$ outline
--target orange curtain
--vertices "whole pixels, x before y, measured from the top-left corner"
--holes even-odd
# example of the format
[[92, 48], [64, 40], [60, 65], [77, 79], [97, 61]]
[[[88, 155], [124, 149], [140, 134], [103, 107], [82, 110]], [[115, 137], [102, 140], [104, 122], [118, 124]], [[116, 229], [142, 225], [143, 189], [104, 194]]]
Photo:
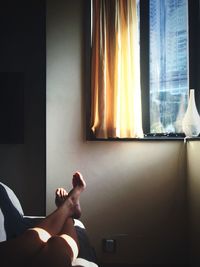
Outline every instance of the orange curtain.
[[91, 78], [92, 76], [91, 85], [92, 94], [91, 109], [91, 128], [97, 138], [106, 138], [111, 137], [128, 138], [143, 137], [142, 123], [141, 102], [140, 73], [140, 59], [138, 15], [136, 0], [92, 0], [92, 47]]

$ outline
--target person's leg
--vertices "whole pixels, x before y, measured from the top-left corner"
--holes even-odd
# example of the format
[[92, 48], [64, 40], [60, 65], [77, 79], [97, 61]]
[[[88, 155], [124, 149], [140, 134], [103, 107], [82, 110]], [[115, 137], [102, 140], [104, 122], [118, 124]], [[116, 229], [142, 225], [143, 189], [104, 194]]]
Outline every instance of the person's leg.
[[52, 214], [47, 217], [48, 219], [43, 220], [38, 226], [39, 227], [46, 230], [50, 235], [56, 235], [62, 231], [63, 226], [66, 219], [71, 217], [75, 218], [79, 218], [81, 215], [81, 209], [79, 201], [80, 195], [84, 190], [86, 188], [86, 184], [82, 176], [79, 172], [76, 172], [73, 176], [72, 183], [73, 185], [73, 189], [68, 193], [70, 194], [65, 193], [65, 197], [63, 197], [63, 192], [61, 197], [63, 201], [60, 201], [60, 205], [59, 205], [57, 210], [55, 210]]
[[74, 226], [73, 220], [74, 219], [71, 218], [67, 219], [60, 234], [56, 236], [52, 236], [45, 244], [36, 256], [34, 255], [31, 260], [32, 264], [31, 267], [47, 266], [66, 267], [70, 267], [73, 260], [75, 260], [78, 255], [79, 247], [78, 241], [76, 233]]
[[[72, 218], [68, 218], [63, 225], [62, 229], [59, 233], [59, 235], [51, 237], [47, 242], [38, 255], [33, 260], [33, 266], [57, 266], [62, 267], [71, 266], [72, 261], [75, 260], [78, 255], [79, 247], [78, 240], [73, 220]], [[76, 173], [73, 178], [73, 190], [70, 191], [69, 194], [62, 188], [58, 188], [56, 191], [56, 198], [55, 202], [58, 207], [62, 205], [63, 201], [65, 203], [68, 198], [72, 200], [74, 207], [73, 213], [73, 217], [79, 218], [81, 214], [81, 210], [80, 206], [79, 199], [81, 192], [85, 189], [86, 185], [80, 173]]]
[[[63, 256], [63, 252], [65, 251], [65, 255], [66, 261], [72, 258], [72, 251], [71, 247], [70, 242], [76, 244], [77, 240], [76, 234], [71, 217], [75, 216], [80, 215], [80, 209], [79, 198], [81, 193], [85, 188], [85, 183], [82, 177], [78, 172], [73, 177], [73, 184], [74, 188], [70, 192], [68, 196], [64, 202], [50, 215], [46, 218], [36, 227], [27, 231], [19, 237], [11, 241], [1, 243], [0, 248], [0, 252], [4, 259], [4, 266], [10, 266], [6, 263], [11, 259], [11, 262], [17, 263], [27, 262], [30, 258], [34, 258], [39, 250], [40, 254], [39, 260], [42, 262], [46, 260], [49, 254], [49, 260], [52, 256], [58, 258]], [[59, 234], [62, 236], [50, 237]], [[52, 248], [55, 251], [52, 255]], [[65, 235], [69, 236], [66, 240]], [[12, 258], [10, 256], [11, 254]]]

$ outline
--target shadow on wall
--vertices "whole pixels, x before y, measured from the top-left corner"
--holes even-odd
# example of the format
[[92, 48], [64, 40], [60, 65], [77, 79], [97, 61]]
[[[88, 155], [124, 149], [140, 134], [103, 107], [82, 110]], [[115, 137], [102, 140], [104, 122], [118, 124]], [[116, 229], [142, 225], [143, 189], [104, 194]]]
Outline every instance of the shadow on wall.
[[[104, 262], [124, 262], [146, 264], [155, 263], [159, 264], [163, 263], [171, 263], [176, 264], [186, 263], [188, 259], [187, 221], [186, 194], [186, 186], [185, 166], [184, 162], [185, 158], [184, 147], [181, 145], [179, 160], [175, 154], [171, 157], [166, 156], [164, 165], [162, 162], [158, 167], [158, 162], [154, 161], [147, 163], [145, 167], [146, 171], [140, 165], [140, 171], [134, 174], [133, 168], [127, 166], [126, 173], [119, 178], [119, 173], [114, 177], [111, 169], [106, 171], [106, 178], [103, 173], [96, 179], [96, 191], [91, 195], [90, 200], [94, 198], [96, 200], [90, 206], [90, 212], [86, 212], [84, 219], [87, 223], [92, 241], [96, 246], [99, 258]], [[111, 239], [115, 239], [117, 243], [116, 248], [116, 253], [112, 254], [102, 252], [102, 238]]]

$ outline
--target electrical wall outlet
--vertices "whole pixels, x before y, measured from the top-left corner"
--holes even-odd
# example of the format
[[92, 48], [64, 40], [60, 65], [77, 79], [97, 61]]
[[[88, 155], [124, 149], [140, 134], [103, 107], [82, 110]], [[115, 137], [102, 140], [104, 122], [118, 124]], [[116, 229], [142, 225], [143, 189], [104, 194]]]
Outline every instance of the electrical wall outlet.
[[104, 252], [111, 253], [115, 253], [116, 251], [116, 240], [114, 239], [108, 239], [104, 238], [102, 241], [102, 248]]

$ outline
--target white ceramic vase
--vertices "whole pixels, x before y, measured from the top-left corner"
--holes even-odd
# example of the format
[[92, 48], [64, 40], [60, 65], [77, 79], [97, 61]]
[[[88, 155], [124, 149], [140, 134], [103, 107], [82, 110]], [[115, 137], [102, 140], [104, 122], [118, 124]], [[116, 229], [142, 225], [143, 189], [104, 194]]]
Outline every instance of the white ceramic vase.
[[195, 91], [194, 89], [190, 89], [190, 93], [188, 105], [187, 109], [182, 122], [182, 127], [184, 134], [185, 132], [186, 137], [196, 137], [199, 135], [200, 131], [200, 117], [196, 106], [195, 97]]

